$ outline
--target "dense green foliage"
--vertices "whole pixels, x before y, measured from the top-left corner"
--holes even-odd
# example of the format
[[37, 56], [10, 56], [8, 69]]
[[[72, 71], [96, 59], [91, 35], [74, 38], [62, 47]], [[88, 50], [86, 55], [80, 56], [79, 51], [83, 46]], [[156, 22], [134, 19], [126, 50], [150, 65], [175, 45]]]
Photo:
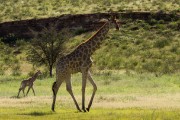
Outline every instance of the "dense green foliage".
[[175, 12], [180, 10], [180, 4], [179, 0], [135, 0], [84, 0], [0, 0], [1, 4], [0, 5], [0, 22], [15, 20], [20, 20], [24, 19], [37, 18], [47, 17], [58, 16], [62, 14], [69, 14], [69, 13], [73, 14], [80, 13], [80, 14], [84, 13], [105, 12], [109, 11], [111, 9], [115, 11], [131, 10], [134, 11], [157, 11], [162, 10], [168, 12]]
[[12, 48], [5, 44], [0, 40], [0, 67], [1, 65], [0, 70], [0, 75], [4, 75], [7, 70], [11, 70], [11, 74], [14, 75], [19, 75], [21, 74], [20, 67], [20, 60], [16, 57], [14, 57], [13, 52], [13, 48]]

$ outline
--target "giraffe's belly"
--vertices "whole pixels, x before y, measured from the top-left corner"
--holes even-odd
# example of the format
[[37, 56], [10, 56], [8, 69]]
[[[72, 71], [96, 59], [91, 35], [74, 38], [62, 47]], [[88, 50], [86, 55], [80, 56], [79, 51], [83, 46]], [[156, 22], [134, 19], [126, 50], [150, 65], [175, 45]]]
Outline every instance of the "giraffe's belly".
[[65, 58], [58, 62], [57, 67], [58, 71], [64, 72], [62, 71], [64, 71], [72, 73], [82, 72], [83, 69], [89, 69], [92, 65], [92, 60], [90, 58], [80, 59], [77, 57], [78, 58], [68, 59]]

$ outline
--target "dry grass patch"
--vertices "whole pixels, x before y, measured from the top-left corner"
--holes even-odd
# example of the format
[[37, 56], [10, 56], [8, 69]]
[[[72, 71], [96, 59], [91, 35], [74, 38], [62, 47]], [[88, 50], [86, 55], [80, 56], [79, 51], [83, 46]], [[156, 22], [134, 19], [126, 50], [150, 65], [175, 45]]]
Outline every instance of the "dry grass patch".
[[[131, 108], [135, 107], [146, 108], [178, 108], [179, 110], [180, 106], [180, 94], [178, 93], [174, 94], [169, 94], [153, 95], [149, 95], [145, 96], [132, 94], [120, 95], [97, 95], [94, 100], [93, 104], [93, 108]], [[36, 97], [32, 96], [33, 97], [18, 98], [0, 97], [0, 107], [21, 107], [19, 108], [26, 107], [45, 107], [49, 106], [49, 109], [52, 103], [52, 97], [50, 96], [40, 96]], [[69, 96], [58, 96], [57, 99], [56, 106], [57, 108], [55, 109], [67, 108], [67, 109], [71, 108], [75, 109], [75, 107], [71, 97]], [[77, 96], [76, 97], [80, 105], [81, 103], [81, 96], [79, 95]], [[88, 94], [86, 101], [86, 104], [88, 104], [90, 97]]]

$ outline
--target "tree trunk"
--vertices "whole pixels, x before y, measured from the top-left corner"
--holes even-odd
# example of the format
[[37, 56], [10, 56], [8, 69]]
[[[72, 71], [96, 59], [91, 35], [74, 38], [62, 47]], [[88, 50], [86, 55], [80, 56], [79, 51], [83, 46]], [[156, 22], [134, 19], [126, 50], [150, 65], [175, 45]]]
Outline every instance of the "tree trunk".
[[50, 77], [52, 77], [52, 73], [53, 65], [50, 65], [49, 68], [49, 73]]

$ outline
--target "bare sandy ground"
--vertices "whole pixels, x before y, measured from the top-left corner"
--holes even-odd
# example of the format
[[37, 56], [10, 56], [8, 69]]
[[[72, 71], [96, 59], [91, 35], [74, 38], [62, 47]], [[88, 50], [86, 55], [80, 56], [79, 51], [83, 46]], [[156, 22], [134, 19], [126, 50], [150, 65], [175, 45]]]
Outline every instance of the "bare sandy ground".
[[[95, 96], [95, 97], [92, 108], [132, 108], [136, 107], [141, 108], [157, 108], [155, 109], [162, 108], [175, 108], [179, 109], [180, 107], [180, 93], [175, 93], [177, 94], [170, 94], [150, 95], [135, 95], [131, 94], [121, 95], [99, 95]], [[45, 107], [49, 106], [50, 108], [52, 101], [52, 97], [50, 96], [30, 96], [28, 97], [23, 98], [9, 97], [0, 97], [0, 107]], [[60, 109], [61, 107], [68, 108], [75, 108], [74, 104], [70, 96], [62, 96], [58, 95], [57, 100], [57, 102], [56, 106]], [[81, 103], [81, 96], [76, 96], [78, 102]], [[87, 96], [86, 103], [87, 105], [90, 98], [90, 96]]]

